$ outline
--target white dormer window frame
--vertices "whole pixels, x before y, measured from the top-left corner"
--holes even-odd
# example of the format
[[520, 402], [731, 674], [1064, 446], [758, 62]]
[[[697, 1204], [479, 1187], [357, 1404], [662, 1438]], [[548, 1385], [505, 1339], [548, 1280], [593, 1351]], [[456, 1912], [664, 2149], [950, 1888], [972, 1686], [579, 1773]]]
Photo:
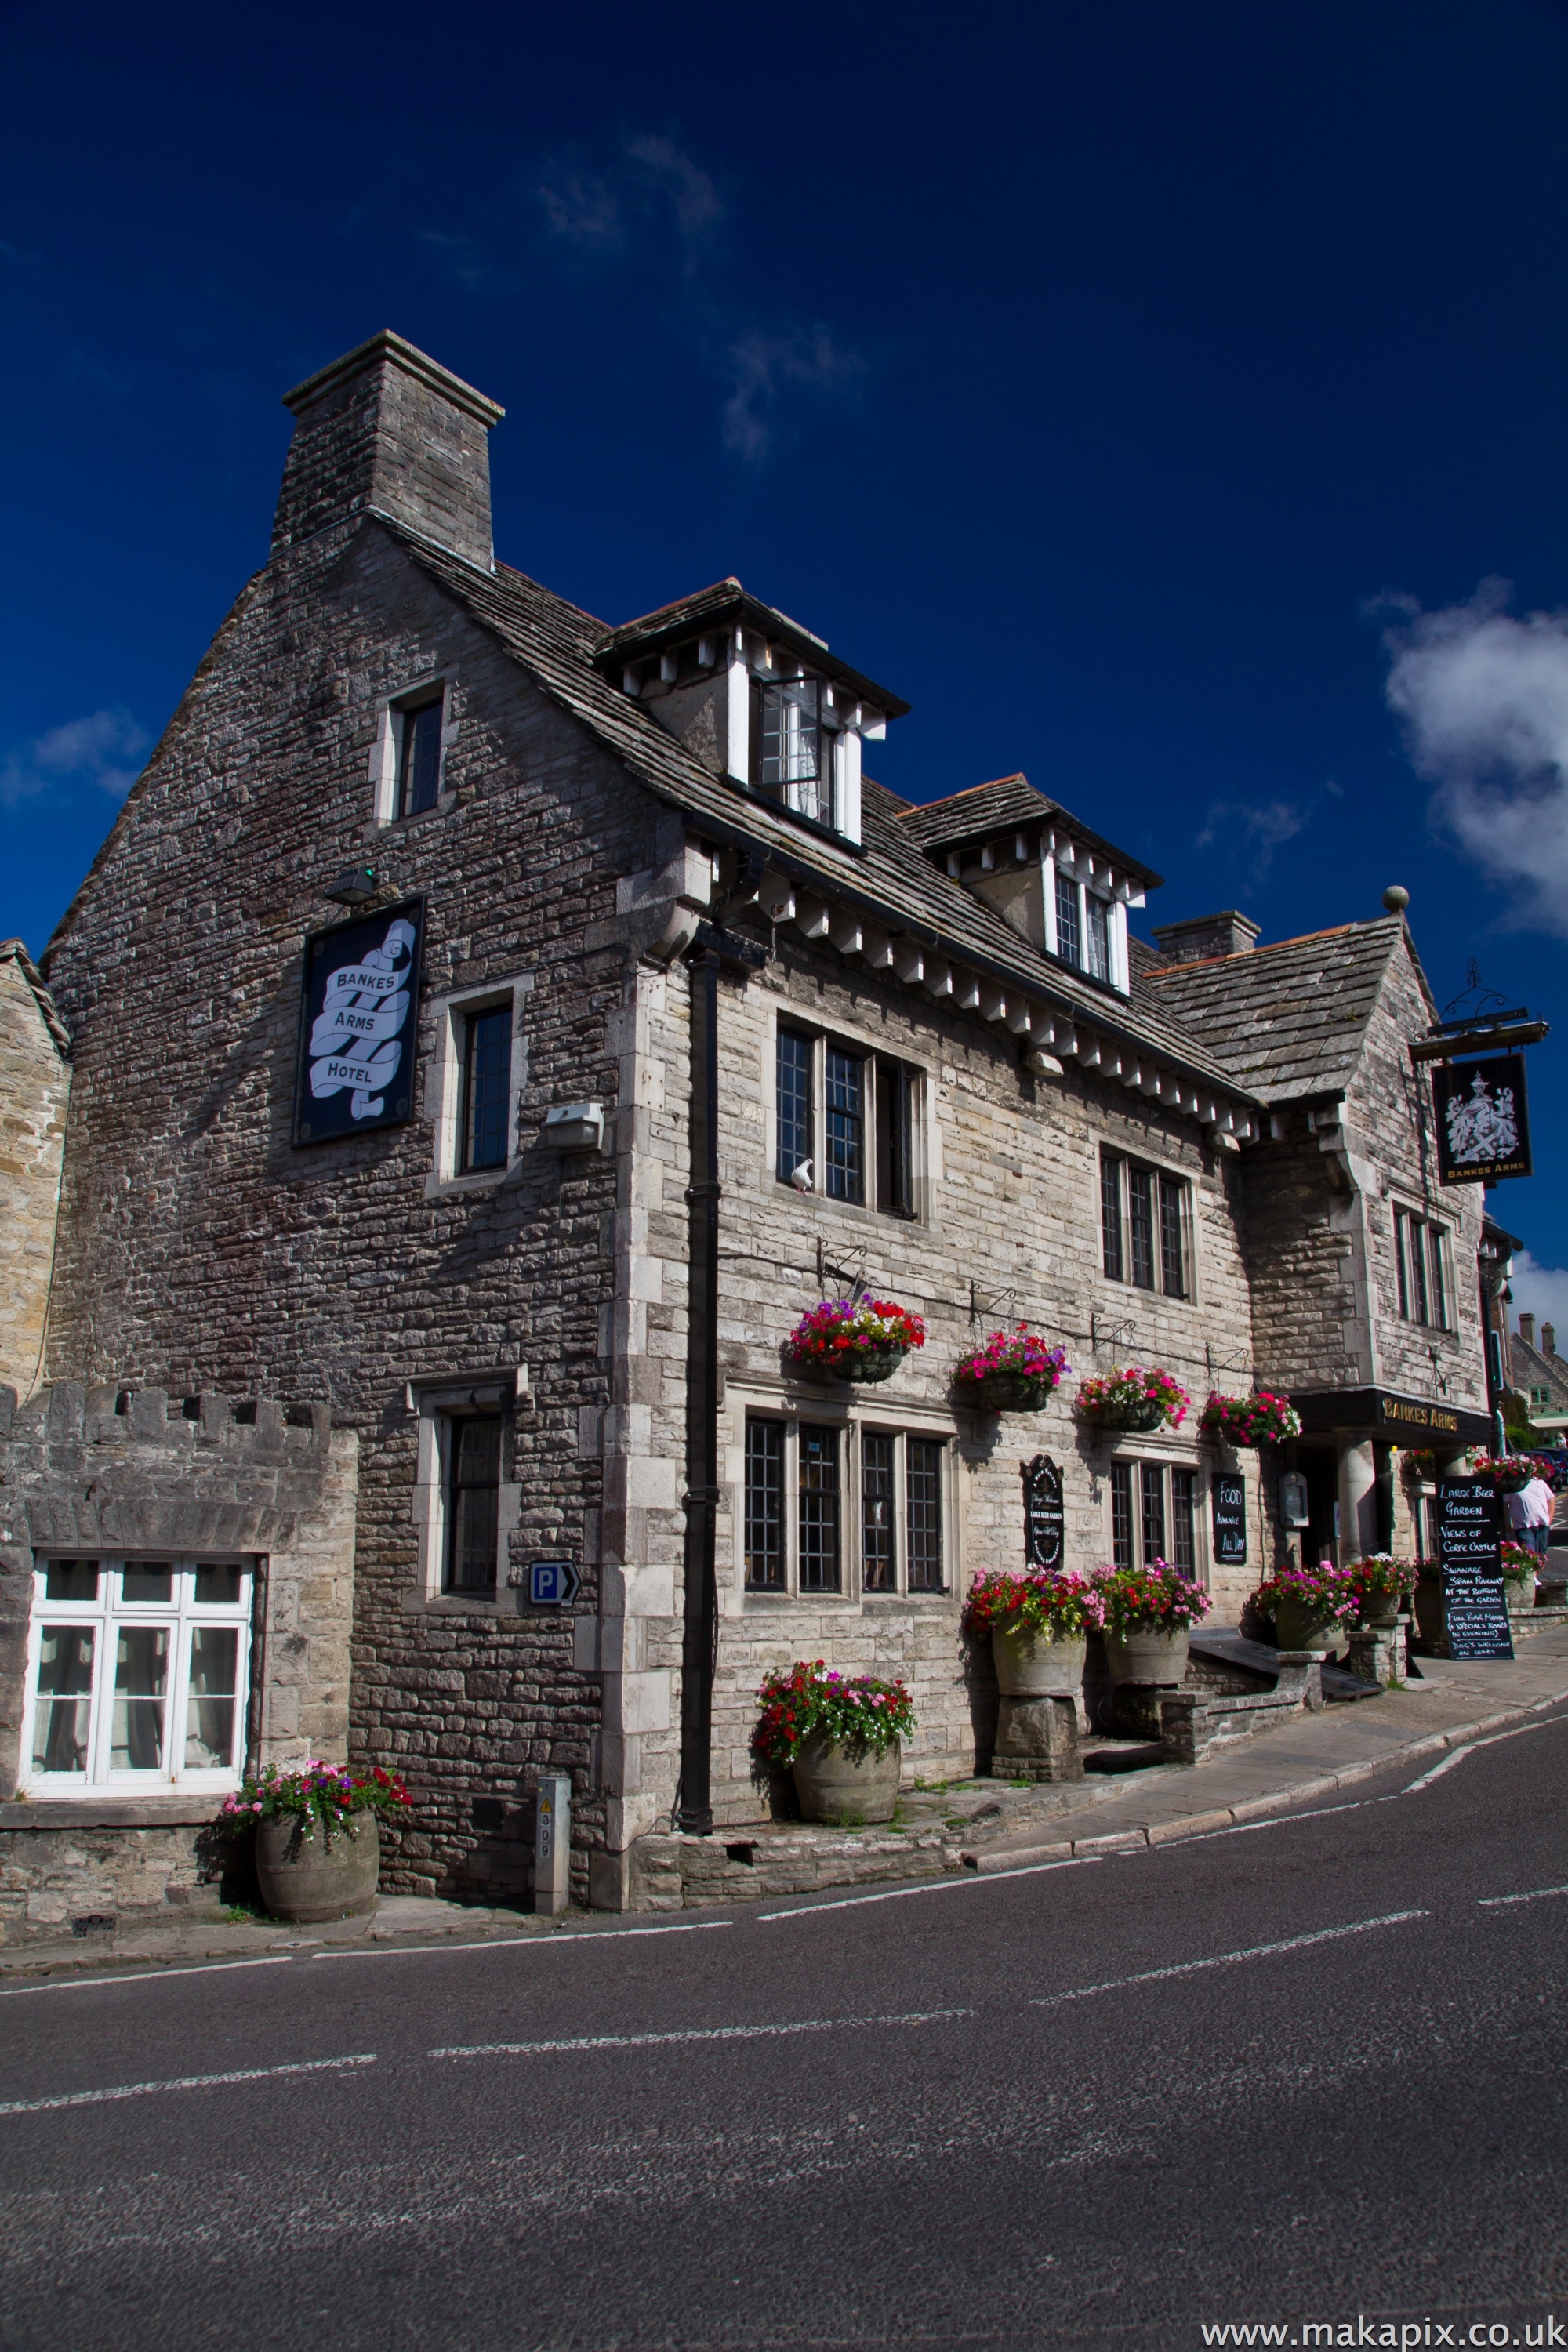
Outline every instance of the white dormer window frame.
[[[1143, 896], [1108, 865], [1068, 840], [1053, 833], [1043, 835], [1040, 851], [1042, 910], [1046, 950], [1070, 968], [1104, 980], [1123, 995], [1131, 993], [1127, 921], [1128, 903], [1143, 904]], [[1075, 937], [1068, 937], [1058, 915], [1058, 880], [1073, 909]], [[1096, 941], [1102, 943], [1100, 956], [1093, 953]], [[1091, 906], [1105, 912], [1091, 916]]]
[[778, 797], [784, 807], [858, 845], [862, 837], [862, 738], [881, 739], [886, 728], [833, 681], [763, 642], [747, 646], [744, 630], [736, 628], [729, 659], [728, 766], [732, 779]]

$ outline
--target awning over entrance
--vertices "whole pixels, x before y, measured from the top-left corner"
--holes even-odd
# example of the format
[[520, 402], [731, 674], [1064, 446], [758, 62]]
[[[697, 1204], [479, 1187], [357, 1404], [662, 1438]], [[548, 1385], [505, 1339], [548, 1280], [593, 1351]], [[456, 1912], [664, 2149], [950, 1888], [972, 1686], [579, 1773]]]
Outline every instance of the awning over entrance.
[[1490, 1445], [1492, 1433], [1489, 1416], [1435, 1400], [1415, 1398], [1380, 1388], [1291, 1392], [1290, 1402], [1301, 1417], [1305, 1434], [1340, 1433], [1415, 1447], [1453, 1448]]

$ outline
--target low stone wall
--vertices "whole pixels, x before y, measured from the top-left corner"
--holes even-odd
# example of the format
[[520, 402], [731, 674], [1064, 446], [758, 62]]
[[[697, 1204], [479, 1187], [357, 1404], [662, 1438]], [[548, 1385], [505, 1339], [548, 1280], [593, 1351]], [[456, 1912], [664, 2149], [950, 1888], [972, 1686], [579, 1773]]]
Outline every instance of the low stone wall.
[[141, 1804], [8, 1803], [0, 1806], [0, 1946], [58, 1940], [65, 1930], [85, 1937], [140, 1924], [166, 1923], [170, 1917], [218, 1916], [227, 1905], [254, 1901], [255, 1882], [248, 1842], [236, 1843], [214, 1832], [215, 1800], [207, 1793], [195, 1801], [150, 1800]]

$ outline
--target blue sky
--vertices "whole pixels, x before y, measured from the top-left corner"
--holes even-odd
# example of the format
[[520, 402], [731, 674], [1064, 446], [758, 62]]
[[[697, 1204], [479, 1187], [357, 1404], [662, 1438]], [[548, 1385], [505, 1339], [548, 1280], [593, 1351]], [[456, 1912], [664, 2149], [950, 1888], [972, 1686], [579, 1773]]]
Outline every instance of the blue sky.
[[[289, 428], [281, 392], [381, 326], [395, 327], [508, 406], [492, 445], [500, 553], [613, 622], [732, 572], [912, 702], [877, 761], [883, 781], [918, 799], [1018, 769], [1168, 877], [1144, 923], [1238, 904], [1277, 939], [1370, 914], [1398, 880], [1438, 1000], [1460, 989], [1469, 956], [1509, 998], [1561, 1016], [1568, 920], [1568, 309], [1563, 298], [1568, 12], [1538, 0], [1318, 0], [1318, 5], [810, 6], [687, 18], [650, 10], [275, 6], [267, 12], [0, 4], [7, 131], [0, 169], [0, 310], [7, 471], [0, 637], [0, 929], [40, 949], [230, 602], [262, 561]], [[1493, 1208], [1549, 1268], [1568, 1267], [1563, 1041], [1531, 1057], [1538, 1177], [1498, 1189]], [[1568, 1325], [1568, 1273], [1536, 1288]]]

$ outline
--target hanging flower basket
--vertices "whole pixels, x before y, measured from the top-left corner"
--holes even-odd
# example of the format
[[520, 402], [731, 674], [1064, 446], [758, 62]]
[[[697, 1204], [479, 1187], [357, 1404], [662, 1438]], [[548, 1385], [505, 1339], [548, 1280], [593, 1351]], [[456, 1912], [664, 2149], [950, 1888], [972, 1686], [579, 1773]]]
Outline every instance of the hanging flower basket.
[[786, 1360], [795, 1367], [818, 1375], [858, 1383], [884, 1381], [896, 1371], [907, 1353], [924, 1345], [924, 1322], [895, 1303], [866, 1297], [859, 1299], [822, 1300], [802, 1318], [784, 1348]]
[[1063, 1348], [1047, 1348], [1039, 1338], [1020, 1325], [1016, 1331], [992, 1333], [984, 1349], [960, 1360], [953, 1378], [957, 1402], [968, 1409], [985, 1412], [1034, 1412], [1042, 1409], [1069, 1366]]
[[1301, 1434], [1302, 1418], [1286, 1399], [1263, 1391], [1243, 1396], [1235, 1396], [1211, 1392], [1200, 1421], [1202, 1432], [1228, 1445], [1253, 1448], [1279, 1444]]
[[1471, 1456], [1471, 1473], [1479, 1478], [1489, 1479], [1500, 1494], [1517, 1493], [1539, 1475], [1551, 1485], [1563, 1474], [1564, 1459], [1529, 1454], [1517, 1454], [1500, 1457], [1479, 1451]]
[[1129, 1432], [1150, 1432], [1164, 1424], [1179, 1428], [1192, 1401], [1171, 1374], [1160, 1369], [1129, 1366], [1081, 1381], [1075, 1404], [1079, 1415], [1092, 1424], [1108, 1429]]

